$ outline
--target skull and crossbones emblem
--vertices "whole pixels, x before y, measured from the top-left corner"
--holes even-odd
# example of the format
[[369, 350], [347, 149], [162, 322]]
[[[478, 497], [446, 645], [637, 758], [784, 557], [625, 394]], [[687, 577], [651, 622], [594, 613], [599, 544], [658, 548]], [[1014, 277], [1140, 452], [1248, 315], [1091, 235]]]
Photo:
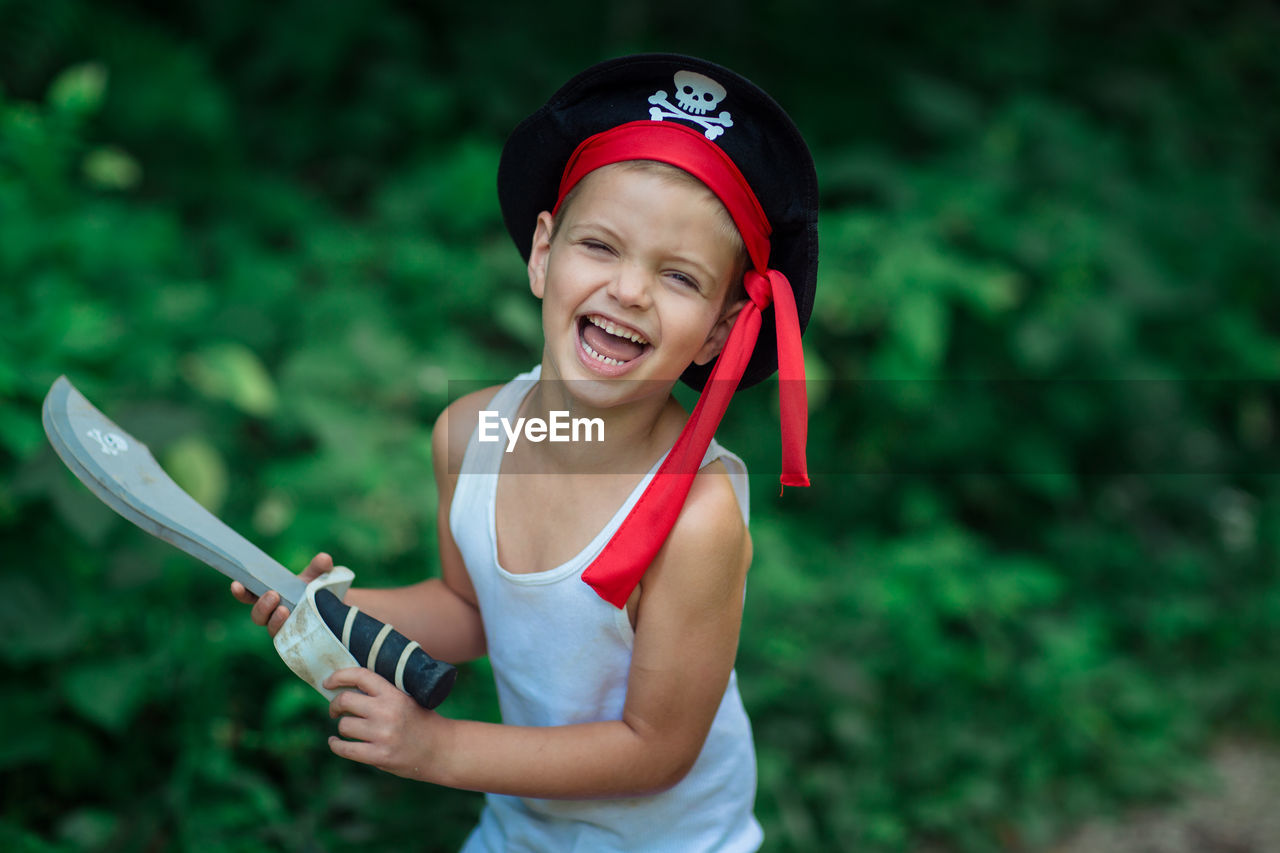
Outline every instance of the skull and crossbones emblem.
[[707, 139], [713, 140], [724, 133], [725, 128], [734, 126], [729, 111], [721, 111], [717, 116], [707, 116], [709, 112], [716, 109], [727, 93], [724, 87], [709, 77], [692, 71], [682, 70], [674, 74], [676, 106], [671, 103], [665, 90], [660, 90], [648, 98], [651, 121], [662, 121], [667, 118], [682, 119], [701, 126]]
[[112, 457], [128, 450], [128, 444], [122, 436], [113, 432], [103, 433], [100, 429], [89, 430], [86, 434], [98, 442], [103, 453]]

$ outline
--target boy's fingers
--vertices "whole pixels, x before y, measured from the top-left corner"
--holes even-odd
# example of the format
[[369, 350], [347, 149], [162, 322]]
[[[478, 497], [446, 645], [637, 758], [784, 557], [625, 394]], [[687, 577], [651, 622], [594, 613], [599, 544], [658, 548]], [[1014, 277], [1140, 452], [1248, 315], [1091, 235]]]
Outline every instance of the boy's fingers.
[[[339, 670], [333, 673], [324, 681], [323, 686], [328, 689], [335, 690], [345, 687], [353, 687], [366, 696], [374, 696], [378, 694], [383, 686], [390, 684], [376, 673], [366, 668], [357, 666]], [[334, 700], [335, 703], [345, 695], [344, 693]]]
[[271, 589], [258, 598], [251, 611], [251, 618], [254, 623], [261, 626], [267, 625], [281, 601], [279, 594]]
[[284, 625], [290, 615], [290, 610], [283, 606], [278, 606], [272, 613], [268, 621], [267, 626], [270, 636], [274, 638], [277, 633]]
[[231, 586], [231, 593], [240, 602], [253, 605], [250, 615], [255, 624], [266, 627], [273, 638], [287, 620], [290, 614], [289, 609], [281, 605], [280, 595], [274, 590], [266, 592], [260, 597], [253, 594], [238, 581], [232, 581]]
[[232, 581], [230, 587], [231, 595], [242, 603], [249, 604], [257, 603], [258, 597], [245, 588], [239, 581]]
[[[348, 716], [364, 717], [375, 707], [376, 701], [372, 697], [357, 690], [346, 689], [339, 692], [330, 703], [329, 710], [331, 718], [338, 719]], [[337, 689], [331, 686], [332, 679], [325, 681], [325, 686], [329, 689]]]
[[305, 579], [311, 580], [332, 570], [333, 568], [333, 559], [328, 553], [322, 552], [314, 556], [302, 574]]
[[337, 690], [343, 687], [357, 687], [357, 680], [364, 668], [358, 667], [352, 667], [335, 671], [326, 678], [322, 686], [331, 690]]
[[352, 740], [369, 741], [375, 738], [376, 727], [364, 716], [348, 714], [337, 716], [336, 729], [337, 735], [346, 740]]
[[329, 738], [329, 744], [332, 752], [337, 756], [361, 763], [372, 764], [373, 760], [371, 755], [372, 749], [369, 744], [359, 741], [347, 741], [336, 735]]

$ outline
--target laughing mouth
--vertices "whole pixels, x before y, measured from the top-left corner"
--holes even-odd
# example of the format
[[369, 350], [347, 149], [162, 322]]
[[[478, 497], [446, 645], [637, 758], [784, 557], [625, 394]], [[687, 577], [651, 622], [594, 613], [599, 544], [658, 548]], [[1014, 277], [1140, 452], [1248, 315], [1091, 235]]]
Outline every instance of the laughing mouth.
[[600, 315], [590, 314], [579, 318], [579, 339], [584, 350], [588, 355], [604, 364], [618, 366], [628, 363], [643, 354], [651, 345], [647, 338], [634, 330], [619, 325]]

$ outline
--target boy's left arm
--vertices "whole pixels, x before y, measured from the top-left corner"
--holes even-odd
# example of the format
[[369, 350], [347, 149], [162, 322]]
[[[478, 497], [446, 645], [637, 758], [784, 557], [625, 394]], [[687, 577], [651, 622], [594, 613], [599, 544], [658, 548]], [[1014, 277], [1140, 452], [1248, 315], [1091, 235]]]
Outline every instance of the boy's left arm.
[[356, 668], [336, 673], [327, 685], [358, 687], [360, 692], [345, 691], [333, 701], [330, 713], [339, 718], [339, 735], [329, 742], [334, 753], [404, 776], [459, 788], [531, 797], [576, 798], [643, 795], [663, 790], [679, 782], [694, 764], [722, 699], [736, 655], [746, 574], [751, 558], [750, 541], [728, 479], [718, 463], [698, 475], [678, 521], [660, 553], [644, 576], [625, 706], [621, 720], [550, 727], [519, 727], [450, 719], [422, 709], [374, 673]]

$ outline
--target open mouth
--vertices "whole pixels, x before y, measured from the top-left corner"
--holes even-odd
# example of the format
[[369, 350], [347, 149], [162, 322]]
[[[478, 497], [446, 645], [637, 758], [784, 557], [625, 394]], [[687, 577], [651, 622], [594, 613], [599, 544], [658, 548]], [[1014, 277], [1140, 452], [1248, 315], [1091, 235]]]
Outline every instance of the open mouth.
[[579, 336], [583, 349], [588, 356], [606, 365], [615, 366], [624, 365], [643, 354], [651, 345], [644, 336], [633, 330], [616, 324], [606, 318], [596, 315], [586, 315], [579, 318]]

